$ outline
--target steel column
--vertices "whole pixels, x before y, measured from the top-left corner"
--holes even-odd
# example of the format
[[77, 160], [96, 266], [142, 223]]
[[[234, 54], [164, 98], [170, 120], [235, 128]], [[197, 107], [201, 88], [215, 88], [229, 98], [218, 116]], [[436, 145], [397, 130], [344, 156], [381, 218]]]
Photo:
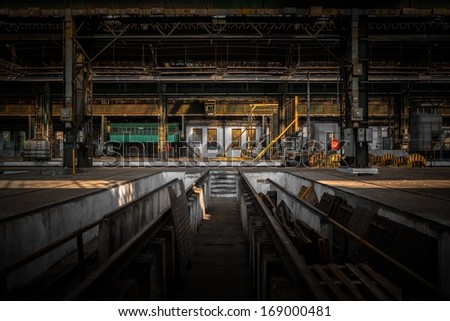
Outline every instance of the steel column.
[[167, 98], [164, 94], [166, 90], [165, 84], [158, 83], [158, 91], [159, 101], [158, 105], [159, 109], [158, 119], [159, 125], [159, 139], [158, 150], [161, 160], [166, 160], [168, 155], [167, 146], [167, 127], [168, 123], [167, 114]]
[[[66, 9], [64, 24], [64, 106], [72, 116], [74, 114], [73, 97], [73, 60], [74, 44], [73, 40], [75, 29], [73, 18], [70, 9]], [[72, 153], [75, 146], [74, 142], [75, 140], [76, 134], [73, 128], [73, 121], [66, 121], [64, 128], [64, 142], [63, 163], [63, 167], [71, 168], [74, 166], [73, 161]]]
[[352, 58], [353, 74], [352, 85], [353, 103], [352, 114], [353, 126], [357, 132], [355, 135], [357, 141], [355, 144], [355, 167], [360, 168], [368, 168], [368, 143], [365, 133], [361, 139], [360, 130], [368, 129], [368, 71], [369, 49], [367, 27], [367, 16], [359, 16], [358, 9], [354, 9], [352, 20]]

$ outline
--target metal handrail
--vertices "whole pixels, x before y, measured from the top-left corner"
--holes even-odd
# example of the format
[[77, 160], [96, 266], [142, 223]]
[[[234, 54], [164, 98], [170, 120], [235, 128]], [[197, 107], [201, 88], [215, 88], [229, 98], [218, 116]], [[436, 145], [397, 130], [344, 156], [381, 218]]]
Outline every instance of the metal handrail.
[[308, 291], [309, 298], [313, 300], [329, 300], [323, 288], [316, 280], [312, 272], [301, 255], [300, 255], [295, 247], [287, 236], [278, 222], [264, 203], [261, 198], [257, 196], [256, 192], [240, 168], [239, 170], [240, 176], [246, 187], [250, 192], [250, 195], [255, 205], [259, 207], [261, 215], [264, 221], [266, 221], [269, 233], [272, 235], [275, 245], [280, 253], [282, 258], [287, 265], [290, 276], [296, 281], [300, 283], [303, 291]]

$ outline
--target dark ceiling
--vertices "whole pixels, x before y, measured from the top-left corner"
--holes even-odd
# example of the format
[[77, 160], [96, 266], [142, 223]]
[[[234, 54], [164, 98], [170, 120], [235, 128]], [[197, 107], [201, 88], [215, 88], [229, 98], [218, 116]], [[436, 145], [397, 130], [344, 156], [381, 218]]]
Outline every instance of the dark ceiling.
[[[76, 41], [94, 69], [94, 95], [131, 95], [156, 94], [156, 82], [166, 82], [172, 94], [184, 94], [190, 92], [208, 95], [219, 94], [274, 94], [280, 91], [280, 85], [286, 84], [288, 92], [294, 94], [305, 91], [307, 77], [325, 94], [335, 96], [342, 66], [351, 67], [351, 12], [346, 14], [329, 14], [323, 15], [301, 14], [226, 15], [194, 14], [181, 15], [103, 14], [85, 14], [73, 16], [77, 27]], [[430, 14], [382, 14], [363, 16], [367, 19], [369, 78], [371, 93], [401, 92], [405, 86], [413, 86], [424, 92], [434, 89], [442, 95], [448, 93], [450, 81], [450, 16], [433, 13], [430, 9]], [[12, 14], [0, 15], [0, 98], [6, 99], [17, 92], [16, 83], [22, 83], [25, 93], [33, 96], [33, 83], [51, 82], [55, 93], [61, 93], [64, 70], [64, 15], [36, 16], [16, 16]], [[284, 8], [292, 6], [303, 7], [326, 5], [330, 7], [352, 7], [352, 2], [338, 1], [145, 1], [65, 1], [71, 8], [118, 8], [141, 7], [190, 8]], [[448, 1], [358, 1], [358, 7], [382, 8], [403, 7], [446, 7]], [[21, 1], [2, 1], [2, 8], [64, 8], [64, 2], [56, 1]]]

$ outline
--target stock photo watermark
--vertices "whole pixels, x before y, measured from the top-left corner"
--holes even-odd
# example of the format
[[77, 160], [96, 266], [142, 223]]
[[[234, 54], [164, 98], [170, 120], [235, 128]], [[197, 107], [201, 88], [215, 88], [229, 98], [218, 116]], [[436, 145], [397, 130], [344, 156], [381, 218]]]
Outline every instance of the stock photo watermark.
[[265, 166], [270, 167], [277, 166], [315, 168], [320, 167], [330, 167], [326, 165], [332, 157], [334, 163], [338, 162], [348, 166], [345, 160], [345, 151], [346, 141], [335, 140], [331, 149], [331, 144], [325, 144], [316, 140], [307, 141], [295, 148], [291, 148], [284, 142], [276, 144], [265, 151], [263, 156], [259, 154], [266, 148], [261, 142], [249, 141], [240, 144], [233, 142], [225, 147], [219, 142], [195, 143], [190, 141], [170, 142], [165, 143], [163, 149], [155, 142], [144, 143], [132, 141], [127, 142], [109, 141], [100, 145], [100, 167], [190, 167], [203, 166], [214, 167], [225, 166], [229, 167], [240, 166], [260, 167]]

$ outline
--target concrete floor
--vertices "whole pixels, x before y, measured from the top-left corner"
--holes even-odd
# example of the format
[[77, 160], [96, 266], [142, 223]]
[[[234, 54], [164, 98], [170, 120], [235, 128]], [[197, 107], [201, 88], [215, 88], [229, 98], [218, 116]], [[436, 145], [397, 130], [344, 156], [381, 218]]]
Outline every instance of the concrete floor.
[[161, 170], [159, 169], [150, 168], [142, 169], [128, 168], [128, 169], [94, 168], [80, 172], [75, 175], [68, 173], [64, 173], [61, 169], [49, 168], [45, 169], [39, 168], [1, 168], [3, 173], [0, 177], [0, 198], [2, 206], [0, 208], [0, 220], [22, 214], [28, 213], [41, 208], [51, 206], [55, 204], [117, 186], [152, 174]]
[[[450, 227], [450, 168], [402, 168], [380, 167], [378, 175], [359, 176], [340, 172], [335, 169], [325, 169], [269, 167], [245, 167], [244, 171], [257, 172], [273, 171], [280, 172], [291, 172], [297, 175], [345, 190], [380, 203], [394, 207], [403, 212], [421, 216], [426, 219], [434, 220]], [[58, 168], [37, 168], [33, 167], [17, 168], [10, 168], [2, 167], [0, 171], [0, 198], [2, 206], [0, 208], [0, 220], [9, 217], [29, 212], [35, 209], [45, 207], [69, 199], [82, 196], [119, 185], [160, 171], [181, 170], [176, 167], [156, 168], [152, 167], [140, 168], [91, 168], [74, 176], [70, 174], [62, 174]], [[183, 170], [204, 170], [204, 168], [188, 168]]]
[[400, 167], [378, 167], [378, 175], [358, 175], [345, 173], [334, 169], [325, 169], [298, 167], [283, 168], [245, 168], [244, 171], [255, 172], [273, 171], [280, 172], [289, 172], [304, 178], [337, 188], [355, 195], [392, 208], [401, 213], [418, 217], [450, 228], [450, 168], [446, 167], [412, 168]]
[[[209, 219], [202, 222], [199, 232], [196, 236], [192, 261], [192, 268], [188, 273], [182, 290], [175, 299], [182, 300], [254, 300], [250, 274], [239, 215], [238, 203], [233, 198], [212, 198], [207, 212]], [[256, 172], [290, 172], [296, 175], [347, 191], [353, 194], [396, 209], [406, 215], [413, 215], [440, 224], [447, 229], [450, 225], [450, 168], [379, 168], [379, 174], [371, 176], [360, 176], [344, 173], [334, 169], [325, 169], [266, 167], [244, 167], [243, 171]], [[0, 221], [6, 222], [16, 216], [26, 215], [37, 209], [50, 208], [55, 204], [111, 189], [116, 186], [164, 171], [175, 171], [179, 170], [199, 172], [206, 168], [91, 168], [75, 175], [63, 173], [56, 168], [11, 168], [1, 167], [0, 172]], [[16, 234], [15, 238], [16, 242], [21, 238]]]
[[315, 173], [312, 171], [302, 171], [300, 175], [323, 184], [329, 185], [349, 192], [353, 194], [393, 208], [402, 213], [413, 215], [422, 219], [431, 221], [444, 226], [450, 226], [450, 169], [446, 168], [379, 168], [379, 175], [374, 175], [360, 176], [344, 173], [334, 170], [323, 171]]
[[192, 268], [187, 271], [183, 286], [173, 299], [178, 300], [191, 300], [195, 301], [214, 300], [220, 301], [227, 300], [256, 300], [256, 295], [253, 290], [251, 273], [249, 268], [239, 211], [238, 203], [235, 198], [212, 198], [207, 211], [207, 218], [202, 223], [194, 241], [194, 252], [191, 262]]

